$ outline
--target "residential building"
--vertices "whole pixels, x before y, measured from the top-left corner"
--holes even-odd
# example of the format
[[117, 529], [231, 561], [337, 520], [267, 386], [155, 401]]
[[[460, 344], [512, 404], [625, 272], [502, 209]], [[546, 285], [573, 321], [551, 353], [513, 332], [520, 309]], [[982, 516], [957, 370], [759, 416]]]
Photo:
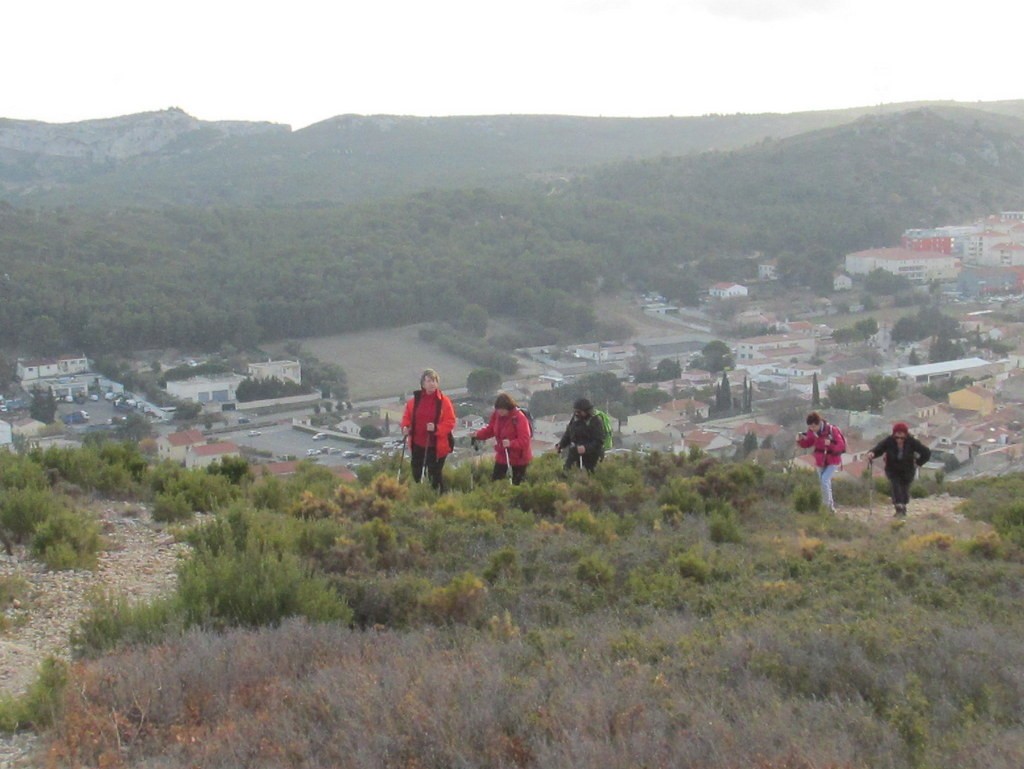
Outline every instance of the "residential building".
[[200, 430], [192, 430], [180, 431], [160, 436], [156, 440], [158, 459], [184, 464], [187, 450], [192, 446], [206, 443], [206, 438]]
[[833, 291], [848, 291], [852, 289], [853, 285], [853, 281], [851, 277], [844, 273], [836, 273], [833, 277]]
[[917, 251], [901, 248], [879, 248], [852, 253], [845, 256], [845, 270], [848, 274], [865, 276], [877, 269], [906, 278], [915, 283], [927, 283], [933, 281], [948, 281], [956, 279], [960, 268], [960, 260], [953, 255], [940, 253]]
[[575, 357], [585, 360], [601, 363], [625, 360], [635, 355], [635, 347], [630, 344], [621, 344], [610, 342], [577, 345], [573, 351]]
[[714, 298], [721, 299], [727, 299], [740, 298], [748, 296], [748, 290], [745, 286], [730, 282], [719, 282], [712, 285], [709, 290], [709, 295]]
[[51, 377], [69, 376], [90, 371], [88, 360], [84, 355], [69, 355], [50, 358], [18, 359], [16, 366], [16, 376], [23, 383]]
[[806, 359], [814, 356], [817, 348], [817, 340], [813, 335], [805, 334], [776, 334], [742, 339], [737, 342], [736, 353], [736, 362], [764, 360], [770, 358], [789, 358]]
[[975, 412], [983, 416], [990, 414], [995, 410], [995, 393], [980, 386], [974, 385], [951, 392], [947, 397], [950, 406], [956, 409]]
[[249, 377], [256, 379], [270, 379], [274, 378], [284, 381], [290, 381], [301, 385], [301, 366], [300, 361], [284, 360], [250, 363], [247, 369]]
[[762, 281], [776, 280], [778, 277], [778, 265], [777, 260], [772, 260], [758, 264], [758, 279]]
[[4, 420], [0, 420], [0, 447], [10, 447], [13, 442], [13, 428], [12, 424]]
[[194, 468], [207, 467], [215, 462], [228, 457], [241, 457], [240, 451], [238, 446], [232, 442], [221, 442], [189, 446], [185, 453], [185, 468]]

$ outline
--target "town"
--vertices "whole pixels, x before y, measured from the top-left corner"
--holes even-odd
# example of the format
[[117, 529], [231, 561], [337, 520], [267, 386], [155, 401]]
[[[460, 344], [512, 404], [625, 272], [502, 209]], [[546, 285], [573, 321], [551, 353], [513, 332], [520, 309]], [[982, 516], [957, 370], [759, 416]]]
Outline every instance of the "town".
[[[905, 231], [900, 245], [845, 254], [844, 270], [833, 275], [833, 293], [797, 299], [777, 290], [778, 262], [750, 256], [758, 277], [746, 283], [714, 282], [698, 307], [675, 306], [654, 291], [630, 299], [645, 328], [631, 339], [517, 350], [521, 374], [499, 385], [525, 405], [537, 393], [582, 382], [595, 375], [613, 375], [630, 397], [640, 392], [652, 408], [636, 413], [618, 412], [614, 452], [699, 452], [714, 457], [746, 457], [752, 461], [791, 460], [796, 467], [814, 467], [812, 458], [794, 451], [794, 435], [807, 409], [824, 408], [850, 439], [840, 473], [860, 478], [868, 466], [864, 455], [894, 420], [903, 420], [934, 452], [926, 471], [959, 477], [1021, 470], [1020, 426], [1024, 421], [1024, 322], [1017, 301], [1024, 290], [1024, 212], [1004, 212], [971, 224]], [[287, 476], [303, 461], [320, 462], [344, 477], [402, 446], [396, 436], [405, 394], [381, 393], [378, 399], [353, 404], [304, 386], [299, 360], [248, 361], [244, 371], [216, 371], [194, 358], [168, 361], [160, 394], [141, 394], [94, 370], [85, 354], [17, 360], [17, 386], [0, 401], [0, 447], [74, 443], [95, 432], [121, 432], [134, 423], [144, 451], [192, 468], [241, 455], [263, 472]], [[459, 398], [456, 463], [469, 455], [468, 436], [487, 422], [490, 393], [472, 393], [459, 382], [448, 389]], [[535, 421], [535, 451], [547, 450], [560, 438], [568, 413], [542, 414]], [[32, 416], [32, 404], [44, 394], [52, 403], [50, 424]], [[938, 312], [950, 320], [949, 332], [930, 324], [927, 314]]]

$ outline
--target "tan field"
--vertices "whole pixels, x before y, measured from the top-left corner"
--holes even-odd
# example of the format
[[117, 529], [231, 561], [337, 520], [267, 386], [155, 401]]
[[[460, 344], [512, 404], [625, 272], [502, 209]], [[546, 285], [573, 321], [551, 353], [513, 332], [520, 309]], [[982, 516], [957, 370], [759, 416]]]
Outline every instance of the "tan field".
[[[417, 388], [420, 374], [424, 368], [434, 368], [441, 376], [442, 389], [465, 388], [467, 376], [476, 366], [439, 349], [436, 345], [424, 342], [418, 338], [419, 324], [395, 329], [377, 330], [314, 338], [302, 340], [302, 348], [320, 360], [341, 366], [346, 371], [349, 390], [349, 399], [354, 401], [403, 395]], [[269, 353], [283, 354], [283, 344], [265, 346]]]

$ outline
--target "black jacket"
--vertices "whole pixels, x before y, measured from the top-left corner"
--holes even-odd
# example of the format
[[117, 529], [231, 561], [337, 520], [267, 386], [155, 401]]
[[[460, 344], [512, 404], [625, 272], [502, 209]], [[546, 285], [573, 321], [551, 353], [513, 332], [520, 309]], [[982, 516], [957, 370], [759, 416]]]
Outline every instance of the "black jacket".
[[600, 454], [603, 450], [605, 437], [603, 420], [598, 415], [593, 414], [588, 418], [582, 419], [574, 415], [568, 424], [564, 434], [557, 447], [560, 451], [570, 445], [584, 445], [587, 454], [594, 455]]
[[912, 436], [908, 435], [904, 442], [903, 455], [899, 456], [898, 443], [893, 436], [889, 435], [878, 443], [870, 452], [876, 457], [884, 457], [886, 475], [900, 479], [906, 482], [912, 481], [918, 468], [930, 460], [931, 452], [929, 448]]

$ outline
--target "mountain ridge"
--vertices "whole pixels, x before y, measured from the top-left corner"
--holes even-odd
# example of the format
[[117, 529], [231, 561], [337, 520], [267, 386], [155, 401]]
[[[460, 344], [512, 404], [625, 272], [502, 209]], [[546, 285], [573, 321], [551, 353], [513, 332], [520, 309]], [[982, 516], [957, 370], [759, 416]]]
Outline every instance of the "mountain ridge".
[[178, 109], [68, 124], [51, 124], [0, 119], [0, 199], [32, 205], [280, 205], [348, 203], [399, 196], [424, 190], [518, 185], [543, 174], [572, 174], [587, 168], [626, 160], [732, 150], [850, 123], [869, 115], [881, 115], [928, 107], [1024, 135], [1024, 101], [965, 104], [950, 102], [921, 102], [806, 113], [647, 118], [602, 118], [553, 115], [513, 115], [432, 117], [385, 115], [339, 115], [295, 131], [285, 124], [201, 121]]

